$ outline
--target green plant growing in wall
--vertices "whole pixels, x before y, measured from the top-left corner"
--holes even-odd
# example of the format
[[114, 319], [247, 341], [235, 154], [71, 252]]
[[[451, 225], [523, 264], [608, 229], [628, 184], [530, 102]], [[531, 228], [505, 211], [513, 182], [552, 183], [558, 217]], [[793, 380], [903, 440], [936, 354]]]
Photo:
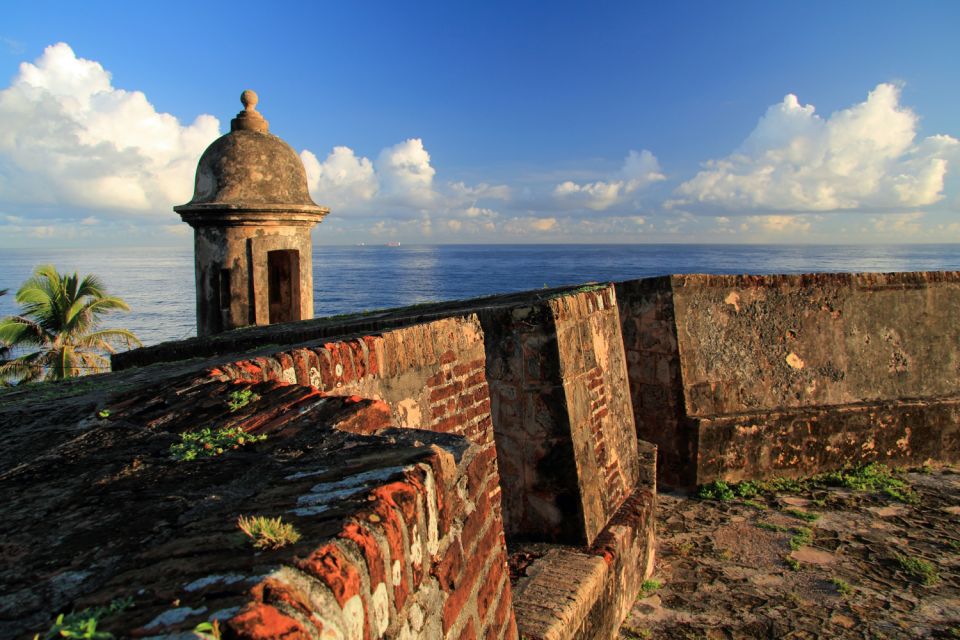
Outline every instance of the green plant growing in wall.
[[219, 620], [214, 620], [211, 622], [204, 622], [197, 624], [193, 631], [197, 635], [207, 640], [221, 640], [221, 631], [219, 625]]
[[254, 443], [266, 440], [267, 436], [263, 434], [259, 435], [248, 434], [239, 427], [221, 428], [215, 431], [207, 427], [197, 431], [180, 433], [181, 441], [170, 446], [170, 455], [174, 460], [183, 461], [188, 461], [203, 457], [213, 457], [221, 454], [228, 450], [235, 449]]
[[920, 558], [916, 558], [900, 554], [896, 554], [894, 559], [902, 570], [925, 586], [931, 586], [939, 582], [940, 578], [936, 567], [930, 562]]
[[[90, 640], [108, 640], [114, 637], [112, 633], [96, 630], [102, 619], [121, 612], [133, 606], [132, 598], [116, 599], [105, 607], [86, 608], [80, 611], [67, 614], [59, 614], [50, 629], [42, 636], [43, 640], [51, 640], [55, 638], [68, 638]], [[33, 640], [40, 640], [40, 634], [36, 634]]]
[[811, 529], [804, 527], [797, 528], [793, 529], [794, 533], [789, 542], [791, 549], [796, 550], [811, 543], [813, 539], [813, 533]]
[[831, 578], [831, 581], [837, 590], [838, 594], [843, 597], [847, 597], [853, 593], [853, 587], [849, 583], [844, 580], [840, 578]]
[[97, 414], [99, 418], [104, 419], [109, 418], [112, 412], [108, 409], [103, 409], [97, 412]]
[[918, 498], [908, 483], [900, 478], [888, 467], [879, 463], [871, 463], [865, 466], [853, 469], [848, 469], [822, 474], [815, 478], [829, 486], [838, 486], [859, 491], [874, 491], [883, 493], [901, 502], [913, 504], [917, 502]]
[[281, 517], [269, 518], [262, 516], [253, 516], [247, 517], [242, 515], [238, 518], [237, 525], [253, 542], [254, 547], [261, 549], [278, 549], [298, 541], [301, 537], [292, 524], [282, 522]]
[[784, 510], [784, 513], [796, 518], [810, 522], [816, 521], [820, 518], [820, 514], [809, 512], [794, 508], [789, 508]]
[[712, 500], [725, 501], [732, 500], [735, 496], [735, 494], [728, 484], [722, 480], [719, 480], [700, 486], [697, 493], [697, 497], [702, 500]]
[[231, 392], [228, 404], [231, 413], [235, 412], [251, 403], [260, 399], [259, 395], [249, 389], [244, 389]]
[[661, 581], [654, 579], [647, 579], [642, 582], [640, 598], [644, 598], [648, 597], [657, 591], [663, 586]]

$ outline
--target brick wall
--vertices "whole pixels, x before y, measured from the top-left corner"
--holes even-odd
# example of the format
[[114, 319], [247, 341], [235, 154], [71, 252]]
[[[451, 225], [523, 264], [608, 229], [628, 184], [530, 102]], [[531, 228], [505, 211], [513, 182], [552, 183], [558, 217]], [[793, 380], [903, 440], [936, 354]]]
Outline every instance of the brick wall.
[[626, 381], [626, 371], [615, 296], [611, 286], [598, 286], [585, 290], [532, 294], [508, 306], [487, 308], [478, 312], [485, 335], [487, 354], [487, 377], [490, 387], [495, 437], [504, 493], [504, 515], [506, 535], [513, 540], [564, 542], [570, 544], [589, 544], [636, 485], [638, 474], [635, 432]]
[[506, 569], [506, 554], [501, 507], [501, 493], [485, 369], [483, 334], [476, 316], [468, 315], [435, 320], [374, 334], [306, 346], [223, 365], [217, 370], [232, 379], [251, 381], [274, 381], [312, 387], [326, 393], [376, 399], [397, 426], [465, 436], [477, 450], [467, 466], [467, 494], [450, 497], [451, 508], [463, 514], [463, 521], [429, 570], [436, 576], [444, 605], [436, 620], [442, 620], [442, 637], [509, 637], [509, 625], [513, 624], [512, 600]]

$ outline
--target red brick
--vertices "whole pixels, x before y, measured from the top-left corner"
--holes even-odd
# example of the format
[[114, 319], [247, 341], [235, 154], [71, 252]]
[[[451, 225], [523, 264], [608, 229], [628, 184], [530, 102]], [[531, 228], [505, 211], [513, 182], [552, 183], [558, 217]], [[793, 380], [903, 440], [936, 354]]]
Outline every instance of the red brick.
[[389, 405], [379, 400], [371, 401], [367, 400], [365, 405], [360, 407], [353, 413], [334, 425], [334, 428], [342, 431], [364, 435], [370, 435], [378, 430], [392, 426], [393, 418]]
[[352, 351], [347, 343], [341, 342], [336, 344], [337, 349], [334, 353], [336, 356], [336, 360], [342, 367], [342, 373], [340, 377], [343, 383], [348, 383], [356, 380], [356, 374], [352, 359]]
[[481, 583], [480, 589], [477, 596], [478, 620], [480, 620], [482, 625], [487, 616], [487, 613], [496, 596], [500, 593], [504, 571], [505, 560], [501, 553], [497, 553], [484, 579]]
[[377, 523], [387, 540], [391, 556], [391, 562], [399, 561], [401, 566], [401, 576], [399, 584], [393, 584], [395, 604], [398, 610], [403, 607], [409, 591], [406, 576], [407, 561], [404, 550], [402, 529], [405, 527], [402, 518], [397, 511], [381, 499], [376, 501], [373, 511], [368, 517], [368, 521]]
[[453, 591], [456, 586], [463, 571], [464, 565], [463, 552], [459, 541], [454, 541], [448, 548], [440, 562], [436, 563], [431, 572], [437, 579], [442, 590], [447, 593]]
[[456, 589], [450, 594], [444, 604], [442, 613], [444, 634], [464, 615], [470, 615], [472, 611], [464, 611], [465, 606], [471, 595], [481, 567], [482, 561], [478, 562], [473, 557], [472, 561], [468, 558], [466, 568]]
[[463, 628], [460, 633], [459, 638], [461, 640], [476, 640], [477, 636], [473, 618], [468, 618], [467, 623]]
[[445, 364], [449, 364], [455, 361], [456, 357], [455, 353], [451, 350], [447, 350], [439, 356], [439, 361], [441, 365]]
[[465, 549], [469, 552], [474, 542], [489, 519], [490, 511], [490, 505], [487, 491], [482, 491], [475, 500], [475, 508], [467, 518], [463, 525], [462, 542]]
[[231, 630], [234, 637], [246, 640], [269, 640], [273, 639], [294, 640], [309, 640], [312, 636], [299, 622], [285, 615], [271, 605], [258, 603], [248, 605], [239, 613], [228, 621], [225, 626]]
[[507, 580], [500, 594], [497, 607], [494, 613], [494, 619], [489, 627], [499, 630], [504, 630], [505, 627], [512, 627], [514, 630], [513, 636], [507, 631], [505, 638], [516, 638], [516, 634], [514, 614], [512, 604], [512, 593], [510, 581]]
[[367, 370], [370, 375], [379, 375], [381, 374], [379, 358], [378, 359], [377, 352], [378, 338], [373, 336], [363, 336], [363, 340], [367, 348]]
[[441, 400], [454, 396], [462, 390], [462, 384], [455, 381], [441, 387], [436, 388], [432, 390], [429, 399], [431, 403], [435, 403]]
[[369, 530], [355, 522], [346, 524], [338, 537], [353, 541], [360, 549], [366, 562], [372, 590], [380, 583], [386, 580], [386, 569], [384, 559], [377, 541]]
[[487, 446], [484, 450], [478, 453], [471, 462], [467, 470], [469, 493], [472, 498], [475, 498], [480, 489], [486, 486], [488, 476], [495, 470], [496, 450], [495, 446]]
[[485, 382], [485, 372], [481, 370], [475, 373], [471, 376], [465, 380], [464, 385], [467, 389], [481, 384]]
[[396, 481], [377, 488], [371, 493], [376, 499], [383, 500], [387, 505], [399, 508], [403, 516], [407, 521], [411, 521], [415, 519], [416, 511], [416, 491], [410, 484], [400, 481]]
[[281, 372], [290, 369], [294, 369], [294, 363], [293, 359], [290, 354], [284, 352], [277, 354], [273, 357], [277, 360]]
[[336, 377], [334, 374], [334, 365], [331, 350], [327, 347], [315, 351], [318, 357], [318, 368], [322, 382], [321, 387], [326, 390], [331, 390], [336, 388]]
[[352, 566], [335, 545], [327, 544], [313, 552], [305, 559], [300, 560], [296, 563], [299, 568], [310, 573], [318, 578], [331, 589], [338, 603], [342, 607], [352, 597], [360, 593], [361, 584], [360, 575], [356, 568]]
[[366, 361], [367, 361], [362, 342], [358, 340], [352, 340], [346, 343], [352, 354], [352, 361], [354, 364], [356, 379], [361, 379], [367, 375], [366, 366]]

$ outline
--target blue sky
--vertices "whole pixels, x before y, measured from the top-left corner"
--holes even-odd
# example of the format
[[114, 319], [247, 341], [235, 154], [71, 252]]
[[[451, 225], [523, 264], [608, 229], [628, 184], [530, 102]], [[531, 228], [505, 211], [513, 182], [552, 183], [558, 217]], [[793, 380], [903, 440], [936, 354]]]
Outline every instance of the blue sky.
[[272, 130], [302, 154], [315, 200], [334, 210], [315, 232], [316, 242], [960, 242], [960, 64], [960, 2], [944, 2], [412, 3], [70, 3], [16, 3], [5, 7], [0, 38], [0, 247], [189, 243], [189, 229], [170, 208], [191, 198], [193, 169], [202, 150], [229, 126], [243, 88], [255, 88]]

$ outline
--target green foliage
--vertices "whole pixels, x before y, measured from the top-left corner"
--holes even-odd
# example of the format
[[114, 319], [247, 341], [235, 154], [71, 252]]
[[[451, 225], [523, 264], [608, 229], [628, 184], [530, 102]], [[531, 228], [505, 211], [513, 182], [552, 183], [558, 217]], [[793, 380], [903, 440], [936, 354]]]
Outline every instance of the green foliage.
[[792, 571], [801, 571], [801, 563], [791, 556], [787, 554], [784, 558], [785, 562]]
[[[52, 265], [43, 265], [36, 268], [33, 274], [16, 293], [15, 300], [21, 306], [20, 314], [3, 318], [0, 323], [0, 358], [0, 381], [21, 383], [48, 380], [60, 380], [85, 374], [109, 370], [109, 361], [105, 354], [114, 353], [117, 345], [140, 346], [140, 342], [133, 333], [124, 329], [98, 329], [103, 314], [118, 310], [128, 311], [129, 307], [121, 298], [107, 295], [102, 284], [96, 276], [88, 275], [81, 279], [75, 274], [59, 274]], [[20, 351], [22, 355], [11, 357], [13, 349]]]
[[761, 529], [777, 532], [786, 532], [791, 530], [787, 527], [780, 525], [764, 522], [760, 522], [755, 525]]
[[745, 499], [747, 500], [743, 500], [743, 504], [746, 506], [752, 507], [758, 510], [764, 511], [768, 509], [767, 505], [758, 502], [750, 499]]
[[700, 486], [697, 493], [697, 497], [702, 500], [711, 500], [726, 501], [731, 500], [736, 496], [729, 486], [724, 480], [716, 480], [716, 481]]
[[839, 578], [831, 578], [831, 581], [837, 590], [838, 594], [844, 597], [851, 595], [853, 592], [853, 587], [848, 583], [844, 580]]
[[697, 497], [703, 500], [709, 500], [728, 501], [737, 498], [750, 499], [756, 497], [761, 493], [759, 484], [750, 481], [734, 484], [729, 484], [721, 479], [716, 481], [700, 486], [697, 493]]
[[99, 418], [104, 419], [108, 418], [111, 414], [111, 411], [108, 409], [103, 409], [97, 412], [97, 414]]
[[264, 516], [254, 516], [248, 517], [240, 515], [237, 522], [238, 526], [247, 536], [251, 538], [255, 547], [259, 549], [278, 549], [298, 541], [301, 537], [292, 524], [282, 522], [281, 516], [272, 519]]
[[211, 622], [203, 622], [198, 624], [193, 630], [194, 633], [200, 637], [209, 640], [221, 640], [221, 632], [218, 619]]
[[[880, 463], [871, 463], [864, 466], [820, 474], [802, 479], [777, 478], [761, 481], [746, 481], [736, 484], [729, 484], [721, 479], [699, 487], [697, 494], [698, 498], [724, 501], [739, 498], [749, 499], [764, 494], [784, 493], [799, 494], [826, 487], [843, 487], [858, 491], [867, 491], [883, 493], [898, 501], [913, 504], [917, 502], [917, 497], [907, 482], [900, 477], [898, 473]], [[826, 502], [823, 498], [813, 501], [819, 506], [824, 506]]]
[[794, 533], [789, 542], [791, 549], [796, 550], [811, 543], [813, 539], [813, 533], [811, 529], [804, 527], [797, 528], [793, 529]]
[[[46, 640], [57, 638], [72, 638], [90, 640], [106, 640], [114, 637], [110, 632], [97, 631], [97, 627], [102, 619], [121, 612], [133, 606], [132, 598], [115, 600], [105, 607], [89, 608], [67, 614], [59, 614], [51, 627], [42, 638]], [[35, 640], [40, 637], [37, 633]]]
[[654, 579], [648, 579], [644, 580], [641, 586], [641, 597], [644, 598], [649, 596], [659, 590], [663, 586], [661, 581]]
[[895, 559], [900, 568], [908, 574], [919, 581], [925, 586], [930, 586], [938, 583], [940, 579], [938, 571], [933, 564], [925, 560], [904, 555], [896, 554]]
[[818, 520], [820, 518], [820, 514], [800, 510], [795, 508], [789, 508], [784, 510], [784, 514], [785, 513], [796, 518], [811, 522]]
[[214, 431], [207, 426], [199, 431], [181, 433], [181, 442], [171, 445], [170, 454], [173, 459], [180, 461], [188, 461], [203, 457], [213, 457], [221, 454], [230, 449], [237, 449], [242, 446], [267, 439], [266, 434], [258, 435], [248, 434], [239, 427], [221, 428]]
[[230, 399], [228, 402], [228, 406], [231, 412], [235, 412], [251, 403], [260, 399], [259, 395], [249, 389], [244, 389], [240, 390], [237, 390], [230, 393]]
[[871, 463], [866, 466], [822, 474], [815, 478], [829, 486], [838, 486], [852, 489], [858, 491], [871, 491], [884, 493], [896, 500], [907, 503], [916, 503], [917, 497], [906, 481], [901, 479], [888, 467], [879, 463]]

